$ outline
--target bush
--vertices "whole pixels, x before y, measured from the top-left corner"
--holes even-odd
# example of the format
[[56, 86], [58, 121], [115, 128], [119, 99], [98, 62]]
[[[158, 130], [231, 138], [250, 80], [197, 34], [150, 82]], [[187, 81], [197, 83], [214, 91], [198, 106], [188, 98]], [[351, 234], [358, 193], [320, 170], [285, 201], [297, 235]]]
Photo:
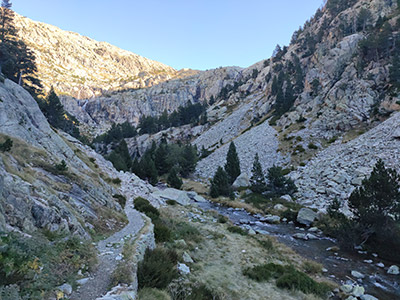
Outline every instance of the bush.
[[168, 175], [167, 179], [167, 183], [172, 187], [176, 189], [180, 189], [183, 183], [181, 179], [178, 177], [177, 173], [178, 173], [175, 167], [173, 168], [172, 168]]
[[169, 205], [173, 206], [177, 205], [177, 202], [175, 200], [171, 200], [169, 199], [165, 201], [167, 202], [166, 203]]
[[272, 196], [293, 195], [297, 190], [297, 188], [292, 179], [288, 178], [285, 177], [282, 173], [282, 168], [274, 165], [274, 166], [268, 169], [267, 180], [268, 178], [267, 192], [270, 197]]
[[227, 217], [223, 215], [218, 215], [218, 222], [223, 224], [228, 222], [228, 217]]
[[66, 172], [68, 170], [68, 166], [67, 166], [65, 161], [63, 159], [60, 163], [55, 165], [55, 170], [56, 168], [57, 172], [62, 173]]
[[0, 151], [2, 152], [6, 152], [10, 151], [13, 145], [13, 141], [9, 138], [8, 137], [4, 143], [0, 143]]
[[246, 269], [243, 273], [247, 276], [254, 280], [259, 281], [265, 281], [269, 280], [273, 278], [277, 279], [276, 284], [279, 288], [292, 289], [299, 290], [307, 294], [315, 294], [319, 296], [325, 296], [329, 292], [330, 288], [327, 284], [319, 283], [315, 281], [307, 275], [303, 273], [298, 271], [292, 266], [284, 266], [271, 263], [267, 264], [261, 265]]
[[154, 222], [154, 233], [156, 242], [159, 243], [167, 242], [171, 240], [171, 237], [172, 233], [170, 229], [164, 224], [163, 224], [161, 220], [159, 220]]
[[178, 277], [178, 272], [176, 266], [178, 261], [178, 257], [175, 251], [170, 250], [166, 250], [162, 248], [157, 248], [153, 250], [147, 249], [145, 253], [143, 261], [138, 264], [138, 268], [137, 272], [138, 282], [139, 289], [146, 288], [144, 287], [163, 289], [167, 287], [170, 282], [174, 279]]
[[237, 226], [230, 226], [227, 228], [229, 232], [236, 233], [244, 236], [248, 235], [248, 232], [245, 230]]
[[151, 205], [149, 201], [141, 197], [137, 197], [134, 201], [134, 203], [135, 209], [145, 214], [150, 218], [151, 218], [153, 222], [159, 218], [160, 214], [158, 210], [154, 207]]
[[309, 149], [313, 149], [314, 150], [318, 149], [318, 146], [314, 145], [316, 144], [310, 143], [309, 142], [308, 147]]
[[121, 206], [123, 208], [125, 208], [126, 202], [126, 197], [122, 195], [118, 194], [114, 194], [113, 196]]

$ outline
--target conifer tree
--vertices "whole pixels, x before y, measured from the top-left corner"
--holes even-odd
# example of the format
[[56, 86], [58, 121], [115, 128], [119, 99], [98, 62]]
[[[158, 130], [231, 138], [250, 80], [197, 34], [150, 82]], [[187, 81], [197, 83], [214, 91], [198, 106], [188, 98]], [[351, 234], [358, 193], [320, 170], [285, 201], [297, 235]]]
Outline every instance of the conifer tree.
[[183, 177], [187, 177], [190, 173], [194, 172], [197, 161], [197, 154], [195, 149], [190, 145], [186, 145], [183, 150], [182, 157], [180, 164], [181, 168], [181, 173]]
[[252, 171], [252, 175], [250, 179], [250, 188], [254, 193], [258, 193], [260, 194], [264, 192], [266, 188], [265, 177], [263, 173], [262, 167], [260, 163], [258, 153], [256, 153], [253, 164]]
[[167, 178], [167, 183], [172, 187], [178, 189], [180, 189], [183, 183], [181, 179], [179, 178], [177, 172], [178, 174], [176, 167], [173, 167], [170, 171]]
[[232, 195], [231, 187], [228, 180], [228, 176], [227, 174], [222, 167], [218, 167], [218, 168], [211, 182], [210, 196], [214, 198], [216, 198], [220, 196], [227, 196], [227, 197]]
[[267, 188], [268, 194], [271, 196], [278, 196], [287, 195], [285, 194], [293, 195], [297, 190], [297, 188], [294, 183], [290, 178], [286, 178], [282, 173], [282, 168], [274, 165], [274, 166], [268, 169], [267, 177], [268, 181]]
[[168, 162], [168, 151], [167, 146], [165, 143], [161, 143], [155, 152], [154, 159], [154, 160], [158, 173], [160, 176], [168, 173], [170, 169], [170, 166]]
[[382, 226], [386, 226], [393, 220], [392, 217], [399, 221], [400, 221], [400, 177], [394, 169], [387, 168], [386, 169], [382, 160], [378, 160], [369, 178], [363, 180], [362, 186], [353, 191], [349, 199], [349, 206], [354, 214], [354, 220], [361, 224], [374, 227], [378, 229]]
[[394, 88], [396, 89], [400, 89], [400, 54], [398, 54], [394, 56], [392, 60], [392, 65], [389, 70], [390, 72], [390, 83], [393, 84]]
[[108, 157], [108, 161], [109, 160], [113, 163], [114, 167], [118, 170], [128, 171], [130, 170], [132, 166], [132, 162], [127, 145], [125, 141], [126, 140], [122, 140], [118, 146], [112, 151]]
[[149, 153], [146, 153], [142, 158], [139, 163], [139, 167], [141, 170], [142, 179], [146, 179], [153, 185], [157, 184], [158, 180], [158, 175], [156, 167], [154, 161]]
[[224, 169], [228, 175], [228, 179], [230, 184], [233, 184], [236, 179], [240, 174], [241, 172], [240, 167], [240, 163], [234, 142], [231, 142], [229, 148], [227, 155], [226, 162]]

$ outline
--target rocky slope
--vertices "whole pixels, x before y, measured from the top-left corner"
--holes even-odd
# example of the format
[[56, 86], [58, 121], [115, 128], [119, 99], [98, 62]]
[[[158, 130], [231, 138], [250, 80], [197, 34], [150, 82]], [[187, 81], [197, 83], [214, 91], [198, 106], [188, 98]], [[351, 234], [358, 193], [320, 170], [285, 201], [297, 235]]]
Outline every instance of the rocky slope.
[[47, 91], [52, 85], [59, 93], [70, 95], [80, 99], [90, 98], [102, 94], [106, 91], [126, 89], [134, 89], [148, 87], [181, 75], [186, 72], [179, 72], [164, 64], [142, 57], [131, 52], [120, 49], [105, 42], [98, 42], [89, 38], [75, 33], [62, 30], [54, 26], [34, 21], [16, 14], [15, 23], [21, 38], [33, 51], [36, 57], [39, 76]]

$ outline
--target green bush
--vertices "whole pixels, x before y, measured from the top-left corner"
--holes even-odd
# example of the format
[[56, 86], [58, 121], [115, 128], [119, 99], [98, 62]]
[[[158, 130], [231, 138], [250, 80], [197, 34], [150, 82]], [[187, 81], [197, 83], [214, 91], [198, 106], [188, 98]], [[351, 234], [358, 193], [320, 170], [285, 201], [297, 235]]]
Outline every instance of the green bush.
[[227, 229], [229, 230], [227, 231], [238, 234], [245, 236], [248, 235], [248, 232], [245, 230], [237, 226], [229, 226]]
[[126, 202], [126, 197], [122, 195], [118, 194], [114, 194], [113, 196], [121, 206], [123, 208], [125, 208]]
[[57, 172], [62, 173], [66, 172], [68, 170], [68, 166], [66, 164], [65, 160], [62, 160], [60, 163], [55, 165], [55, 170], [56, 168]]
[[228, 217], [227, 217], [223, 215], [218, 215], [218, 222], [223, 224], [228, 222]]
[[170, 282], [174, 279], [178, 277], [178, 272], [176, 266], [178, 261], [178, 257], [175, 251], [170, 250], [166, 250], [162, 248], [157, 248], [153, 250], [147, 249], [145, 253], [143, 261], [138, 264], [138, 268], [137, 272], [138, 282], [139, 289], [146, 288], [144, 287], [163, 289], [167, 287]]
[[149, 201], [141, 197], [139, 197], [135, 199], [134, 202], [135, 209], [141, 212], [142, 212], [152, 219], [154, 221], [158, 219], [160, 215], [159, 211], [154, 207], [151, 205]]
[[177, 202], [174, 200], [170, 200], [170, 199], [166, 201], [166, 204], [173, 206], [177, 205]]
[[307, 294], [315, 294], [319, 296], [324, 296], [329, 292], [330, 288], [327, 284], [319, 283], [315, 281], [307, 275], [303, 273], [298, 271], [292, 266], [284, 266], [271, 263], [267, 264], [261, 265], [246, 269], [243, 274], [254, 280], [259, 281], [267, 281], [273, 278], [277, 279], [276, 284], [279, 288], [294, 289], [299, 290]]
[[316, 144], [310, 143], [309, 142], [308, 147], [309, 149], [313, 149], [314, 150], [318, 149], [318, 146], [314, 145]]
[[10, 151], [13, 145], [13, 141], [9, 138], [8, 137], [4, 143], [0, 143], [0, 151], [2, 152], [6, 152]]
[[188, 242], [188, 241], [192, 241], [196, 243], [200, 242], [202, 240], [202, 236], [199, 230], [195, 227], [185, 222], [180, 222], [175, 224], [174, 224], [170, 227], [172, 227], [173, 235], [175, 240], [183, 239]]
[[276, 284], [278, 288], [293, 290], [293, 289], [301, 291], [306, 294], [314, 294], [322, 297], [327, 295], [330, 290], [330, 288], [327, 284], [323, 283], [319, 283], [314, 280], [307, 275], [299, 271], [293, 270], [283, 275], [277, 279]]
[[159, 243], [167, 242], [171, 240], [172, 233], [170, 229], [164, 224], [163, 224], [161, 220], [157, 220], [159, 221], [154, 222], [154, 233], [156, 242]]

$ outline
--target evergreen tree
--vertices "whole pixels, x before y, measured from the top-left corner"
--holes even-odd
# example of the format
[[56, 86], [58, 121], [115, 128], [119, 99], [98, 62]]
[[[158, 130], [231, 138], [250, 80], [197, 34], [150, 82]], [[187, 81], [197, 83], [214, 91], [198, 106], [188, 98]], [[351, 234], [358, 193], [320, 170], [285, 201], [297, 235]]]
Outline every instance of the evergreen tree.
[[377, 229], [390, 224], [394, 218], [398, 221], [400, 221], [400, 177], [394, 169], [386, 169], [382, 160], [378, 160], [369, 178], [363, 180], [362, 186], [353, 191], [349, 199], [349, 206], [354, 214], [354, 220], [361, 224], [371, 226]]
[[240, 163], [234, 142], [231, 142], [229, 148], [227, 155], [226, 162], [224, 169], [228, 175], [228, 179], [230, 184], [233, 184], [236, 179], [240, 174], [241, 172], [240, 167]]
[[123, 139], [118, 146], [113, 150], [107, 158], [113, 163], [114, 167], [118, 170], [128, 171], [131, 169], [132, 165], [132, 160], [126, 143]]
[[357, 31], [365, 31], [372, 18], [372, 14], [371, 13], [368, 9], [362, 8], [361, 9], [357, 17]]
[[142, 158], [140, 161], [139, 165], [139, 169], [141, 169], [141, 171], [142, 179], [146, 179], [153, 185], [157, 184], [158, 180], [158, 175], [156, 167], [154, 161], [149, 153], [146, 153]]
[[170, 171], [167, 178], [167, 183], [172, 187], [178, 189], [180, 189], [183, 183], [181, 179], [179, 178], [177, 174], [177, 170], [176, 167], [173, 167]]
[[252, 171], [252, 175], [250, 179], [250, 188], [254, 193], [258, 193], [260, 194], [264, 192], [266, 188], [265, 177], [263, 173], [262, 167], [260, 163], [258, 153], [256, 153], [253, 164]]
[[196, 166], [197, 160], [197, 152], [194, 147], [190, 145], [186, 145], [183, 150], [182, 157], [180, 164], [181, 168], [181, 173], [183, 177], [187, 177], [190, 173], [194, 172]]
[[218, 167], [218, 168], [211, 182], [210, 196], [214, 198], [216, 198], [220, 196], [224, 196], [228, 197], [232, 195], [231, 187], [228, 180], [228, 176], [227, 174], [222, 167]]
[[267, 187], [268, 194], [271, 196], [278, 196], [287, 195], [285, 194], [293, 195], [297, 190], [297, 188], [294, 183], [290, 178], [286, 178], [282, 173], [282, 168], [274, 165], [273, 167], [269, 168], [267, 174], [267, 178], [268, 182]]
[[389, 70], [390, 72], [390, 82], [393, 86], [396, 89], [400, 89], [400, 55], [398, 54], [399, 55], [395, 55], [392, 60], [392, 65]]
[[169, 172], [170, 168], [170, 166], [168, 162], [168, 151], [167, 146], [165, 143], [161, 143], [155, 152], [154, 159], [155, 164], [157, 169], [160, 176], [165, 174]]
[[144, 177], [141, 169], [140, 166], [138, 158], [136, 157], [133, 161], [132, 163], [131, 172], [138, 176], [139, 178], [143, 178]]
[[0, 60], [1, 72], [8, 78], [13, 81], [22, 85], [26, 89], [34, 95], [38, 95], [41, 91], [42, 86], [36, 74], [37, 69], [35, 62], [35, 58], [32, 51], [30, 51], [24, 42], [18, 39], [16, 30], [14, 24], [14, 13], [11, 9], [12, 3], [8, 0], [3, 0], [0, 9]]

